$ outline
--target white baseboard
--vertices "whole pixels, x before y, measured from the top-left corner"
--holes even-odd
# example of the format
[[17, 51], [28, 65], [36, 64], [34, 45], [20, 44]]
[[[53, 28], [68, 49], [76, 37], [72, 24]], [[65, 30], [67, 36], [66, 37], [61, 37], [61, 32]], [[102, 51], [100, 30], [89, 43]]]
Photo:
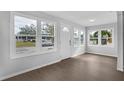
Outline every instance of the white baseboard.
[[44, 67], [48, 65], [49, 65], [62, 61], [60, 60], [55, 60], [57, 61], [50, 62], [50, 63], [38, 66], [27, 69], [26, 69], [22, 71], [17, 72], [6, 76], [1, 77], [0, 80], [4, 80], [18, 75], [31, 71], [37, 69]]
[[118, 56], [106, 54], [99, 53], [89, 52], [85, 52], [88, 53], [100, 55], [113, 57], [117, 57]]
[[74, 57], [87, 53], [85, 52], [81, 53], [80, 53], [72, 55], [71, 57]]
[[117, 68], [117, 72], [118, 71], [124, 72], [124, 69], [122, 68]]

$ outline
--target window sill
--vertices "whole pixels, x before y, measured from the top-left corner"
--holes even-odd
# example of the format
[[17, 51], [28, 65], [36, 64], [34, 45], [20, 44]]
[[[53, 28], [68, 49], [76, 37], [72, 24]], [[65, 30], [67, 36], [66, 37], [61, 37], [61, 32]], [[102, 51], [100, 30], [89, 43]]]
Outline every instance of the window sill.
[[100, 47], [110, 48], [114, 48], [114, 46], [112, 45], [101, 45]]
[[90, 47], [97, 47], [110, 48], [114, 48], [114, 46], [112, 45], [87, 45]]
[[87, 46], [99, 47], [101, 46], [99, 45], [89, 45]]

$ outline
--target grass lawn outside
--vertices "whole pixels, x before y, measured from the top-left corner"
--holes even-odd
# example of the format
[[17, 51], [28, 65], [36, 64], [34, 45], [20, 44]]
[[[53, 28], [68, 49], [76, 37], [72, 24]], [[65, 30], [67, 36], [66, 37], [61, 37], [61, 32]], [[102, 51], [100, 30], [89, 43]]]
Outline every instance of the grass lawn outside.
[[16, 41], [16, 48], [25, 47], [35, 47], [35, 42], [25, 41], [26, 42], [20, 41]]

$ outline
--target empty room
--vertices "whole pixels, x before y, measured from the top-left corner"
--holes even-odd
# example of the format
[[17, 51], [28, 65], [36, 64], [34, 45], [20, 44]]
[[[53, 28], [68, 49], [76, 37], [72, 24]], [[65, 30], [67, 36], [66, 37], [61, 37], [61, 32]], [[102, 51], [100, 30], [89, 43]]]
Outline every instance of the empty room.
[[0, 46], [1, 44], [0, 53], [0, 80], [11, 81], [124, 81], [123, 56], [123, 24], [124, 26], [123, 19], [124, 15], [122, 11], [0, 11]]

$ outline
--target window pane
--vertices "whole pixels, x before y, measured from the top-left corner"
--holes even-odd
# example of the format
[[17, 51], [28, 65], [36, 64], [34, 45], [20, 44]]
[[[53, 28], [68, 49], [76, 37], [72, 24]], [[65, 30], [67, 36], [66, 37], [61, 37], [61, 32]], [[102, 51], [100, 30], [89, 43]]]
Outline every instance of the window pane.
[[93, 45], [98, 45], [98, 39], [90, 39], [90, 44]]
[[36, 28], [37, 25], [36, 20], [33, 20], [28, 18], [17, 16], [15, 16], [14, 19], [15, 25], [14, 26], [16, 41], [16, 51], [19, 52], [28, 50], [28, 48], [35, 47], [36, 46], [36, 42], [35, 44], [36, 40], [36, 34], [37, 26]]
[[108, 45], [112, 44], [112, 29], [107, 29], [105, 30], [101, 30], [101, 44], [104, 45]]
[[89, 36], [90, 34], [90, 37], [89, 44], [92, 45], [98, 45], [98, 31], [93, 31], [91, 32], [90, 32]]
[[77, 46], [79, 46], [79, 31], [76, 29], [74, 29], [74, 44], [75, 48]]
[[90, 38], [98, 38], [98, 31], [92, 31], [94, 32], [90, 32]]
[[42, 47], [49, 47], [54, 46], [54, 37], [55, 29], [55, 25], [53, 24], [45, 23], [41, 22], [41, 27], [42, 41], [41, 39], [42, 43]]
[[84, 39], [84, 33], [82, 31], [80, 37], [81, 45], [83, 45]]

